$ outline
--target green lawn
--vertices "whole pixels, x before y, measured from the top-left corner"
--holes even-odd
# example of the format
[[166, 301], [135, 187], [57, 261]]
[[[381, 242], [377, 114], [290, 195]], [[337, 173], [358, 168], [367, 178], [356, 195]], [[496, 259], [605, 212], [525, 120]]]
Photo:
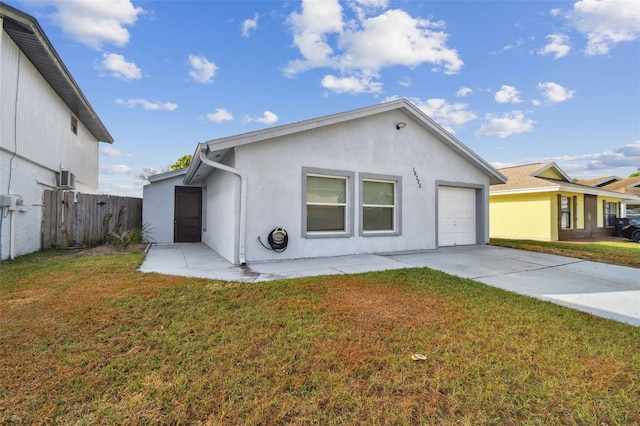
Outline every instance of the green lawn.
[[[640, 424], [640, 329], [510, 293], [428, 269], [410, 269], [346, 276], [330, 276], [252, 284], [229, 283], [136, 272], [143, 254], [64, 257], [58, 252], [43, 252], [0, 264], [0, 423], [106, 424], [182, 423], [187, 424], [469, 424], [572, 424], [609, 425]], [[411, 361], [412, 354], [424, 354], [427, 361]]]
[[541, 252], [560, 255], [604, 263], [640, 268], [640, 244], [621, 238], [617, 241], [579, 242], [548, 242], [528, 240], [491, 239], [491, 245]]

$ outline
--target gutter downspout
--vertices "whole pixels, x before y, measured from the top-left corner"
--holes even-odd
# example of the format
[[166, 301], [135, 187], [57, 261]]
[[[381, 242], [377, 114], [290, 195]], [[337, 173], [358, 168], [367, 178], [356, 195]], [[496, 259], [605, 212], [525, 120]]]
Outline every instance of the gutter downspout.
[[0, 262], [4, 261], [3, 260], [2, 253], [2, 243], [3, 245], [2, 236], [2, 230], [4, 215], [4, 207], [2, 208], [0, 208]]
[[10, 219], [10, 257], [9, 255], [10, 260], [14, 260], [15, 258], [15, 249], [14, 245], [15, 239], [15, 224], [14, 211], [9, 211]]
[[199, 155], [201, 162], [211, 167], [237, 175], [240, 179], [241, 186], [240, 193], [240, 214], [239, 235], [238, 258], [240, 265], [245, 266], [246, 264], [245, 251], [246, 229], [246, 203], [247, 181], [247, 176], [245, 172], [213, 161], [207, 158], [205, 152], [207, 148], [206, 146], [201, 148]]

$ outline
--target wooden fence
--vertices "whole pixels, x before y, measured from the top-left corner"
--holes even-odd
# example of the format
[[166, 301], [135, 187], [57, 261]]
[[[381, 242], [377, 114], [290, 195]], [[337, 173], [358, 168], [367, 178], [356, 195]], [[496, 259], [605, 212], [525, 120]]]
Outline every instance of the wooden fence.
[[128, 230], [133, 230], [142, 227], [142, 199], [107, 195], [74, 193], [70, 191], [46, 190], [44, 194], [44, 205], [42, 227], [42, 248], [62, 248], [84, 246], [93, 246], [106, 242], [109, 232], [119, 233]]

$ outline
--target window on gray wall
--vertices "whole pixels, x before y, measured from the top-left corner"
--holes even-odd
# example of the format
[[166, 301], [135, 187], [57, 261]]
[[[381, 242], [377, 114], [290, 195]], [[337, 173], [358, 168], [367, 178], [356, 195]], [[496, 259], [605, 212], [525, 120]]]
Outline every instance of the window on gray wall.
[[303, 226], [304, 237], [343, 237], [352, 235], [353, 209], [353, 173], [327, 170], [311, 169], [303, 169], [303, 195], [304, 199]]
[[400, 234], [400, 198], [401, 178], [386, 176], [361, 174], [361, 234], [364, 236], [396, 235]]

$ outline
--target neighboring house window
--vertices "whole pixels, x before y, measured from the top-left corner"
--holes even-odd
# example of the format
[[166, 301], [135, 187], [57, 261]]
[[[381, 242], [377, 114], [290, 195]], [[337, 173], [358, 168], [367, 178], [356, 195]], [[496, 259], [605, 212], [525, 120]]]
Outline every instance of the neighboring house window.
[[353, 207], [353, 185], [354, 173], [325, 170], [311, 169], [304, 168], [303, 173], [303, 193], [304, 199], [303, 232], [305, 237], [347, 237], [352, 235]]
[[560, 204], [561, 224], [561, 228], [566, 229], [571, 228], [571, 197], [561, 196]]
[[362, 174], [360, 190], [361, 196], [361, 227], [360, 231], [362, 236], [397, 235], [400, 233], [400, 198], [401, 178], [395, 177]]
[[617, 216], [617, 208], [618, 204], [614, 202], [610, 202], [604, 201], [604, 209], [605, 227], [611, 227], [615, 226], [615, 220]]
[[78, 133], [78, 122], [76, 117], [72, 116], [71, 117], [71, 131], [75, 134], [77, 135]]
[[626, 214], [626, 218], [630, 219], [630, 224], [636, 224], [640, 223], [640, 206], [627, 206]]

